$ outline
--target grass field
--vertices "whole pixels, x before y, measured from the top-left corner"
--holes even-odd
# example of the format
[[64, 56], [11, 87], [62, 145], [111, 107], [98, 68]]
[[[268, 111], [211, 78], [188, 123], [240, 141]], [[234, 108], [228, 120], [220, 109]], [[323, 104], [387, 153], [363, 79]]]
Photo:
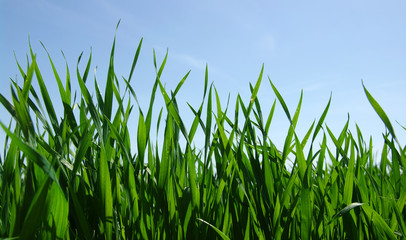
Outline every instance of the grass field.
[[[136, 52], [129, 77], [121, 80], [115, 74], [113, 61], [115, 40], [111, 52], [111, 58], [104, 93], [98, 87], [97, 80], [89, 81], [90, 55], [82, 72], [78, 66], [72, 76], [67, 64], [65, 77], [59, 75], [50, 58], [63, 106], [63, 116], [57, 116], [54, 103], [50, 97], [31, 46], [26, 69], [18, 63], [23, 84], [19, 85], [11, 79], [11, 99], [0, 96], [0, 101], [10, 114], [14, 124], [1, 123], [2, 130], [7, 134], [0, 167], [0, 238], [20, 239], [406, 239], [406, 178], [405, 174], [406, 150], [397, 139], [390, 121], [381, 107], [364, 86], [365, 96], [386, 126], [385, 141], [379, 157], [373, 156], [372, 139], [366, 142], [358, 128], [356, 134], [348, 130], [348, 122], [336, 137], [324, 122], [331, 102], [326, 103], [325, 110], [312, 125], [303, 139], [299, 139], [295, 131], [302, 102], [302, 95], [295, 111], [288, 109], [282, 96], [271, 81], [264, 78], [262, 69], [255, 84], [250, 86], [252, 97], [245, 102], [239, 95], [234, 101], [236, 111], [231, 114], [220, 102], [216, 88], [208, 82], [207, 67], [201, 105], [189, 106], [195, 117], [190, 127], [185, 125], [178, 108], [176, 95], [189, 74], [186, 74], [173, 91], [165, 89], [160, 78], [165, 66], [167, 57], [159, 64], [154, 56], [156, 75], [149, 106], [138, 106], [131, 81], [142, 43], [142, 39]], [[268, 134], [276, 104], [281, 104], [290, 124], [283, 149], [277, 150]], [[262, 112], [257, 93], [261, 84], [270, 84], [277, 97], [269, 113]], [[129, 114], [135, 114], [138, 119], [136, 136], [128, 131]], [[193, 144], [198, 128], [203, 132], [204, 147], [198, 150]], [[78, 81], [81, 90], [78, 95], [71, 93], [71, 81]], [[164, 138], [154, 142], [151, 136], [160, 129], [164, 130]], [[157, 122], [152, 122], [153, 107], [160, 109]], [[156, 97], [163, 97], [165, 106], [153, 106]], [[293, 161], [292, 168], [285, 167], [288, 156]], [[39, 91], [31, 86], [35, 78], [39, 86]], [[88, 86], [95, 84], [95, 93], [89, 92]], [[327, 140], [334, 142], [334, 147], [327, 146]], [[135, 141], [137, 148], [131, 150], [131, 143]], [[317, 136], [323, 140], [319, 143], [315, 141]]]

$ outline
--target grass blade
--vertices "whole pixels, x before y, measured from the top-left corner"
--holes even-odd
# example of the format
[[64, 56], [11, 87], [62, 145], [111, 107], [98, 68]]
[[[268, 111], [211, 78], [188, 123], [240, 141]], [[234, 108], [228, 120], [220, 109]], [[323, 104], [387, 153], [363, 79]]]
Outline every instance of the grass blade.
[[386, 127], [394, 138], [398, 142], [392, 125], [388, 117], [382, 108], [379, 104], [373, 97], [366, 88], [363, 82], [362, 83], [363, 87], [368, 100], [375, 111], [384, 123]]
[[196, 219], [208, 225], [209, 226], [218, 233], [221, 238], [225, 240], [229, 240], [231, 239], [227, 237], [226, 234], [225, 234], [220, 230], [211, 224], [206, 221], [205, 221], [202, 219], [198, 218]]

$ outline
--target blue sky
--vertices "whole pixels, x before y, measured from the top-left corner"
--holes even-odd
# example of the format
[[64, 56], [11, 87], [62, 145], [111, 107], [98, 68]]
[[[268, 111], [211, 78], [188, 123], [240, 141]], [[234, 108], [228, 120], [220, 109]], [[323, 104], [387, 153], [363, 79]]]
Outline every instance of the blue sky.
[[[61, 50], [65, 55], [73, 77], [78, 57], [83, 50], [87, 59], [92, 48], [92, 70], [97, 66], [96, 77], [103, 90], [110, 52], [117, 22], [122, 19], [117, 33], [115, 63], [117, 75], [127, 77], [138, 42], [143, 37], [143, 45], [133, 80], [133, 85], [142, 106], [146, 112], [155, 74], [153, 63], [153, 48], [160, 62], [169, 49], [168, 61], [162, 79], [168, 89], [174, 89], [181, 78], [191, 69], [190, 75], [178, 95], [182, 116], [189, 128], [192, 115], [185, 102], [197, 108], [202, 99], [204, 80], [204, 69], [207, 62], [209, 70], [209, 81], [214, 83], [221, 97], [222, 105], [226, 106], [228, 93], [234, 106], [237, 93], [249, 101], [249, 82], [255, 83], [264, 63], [264, 78], [258, 96], [266, 115], [275, 98], [268, 80], [268, 75], [285, 99], [291, 112], [295, 110], [302, 88], [304, 97], [297, 133], [302, 137], [313, 121], [319, 118], [332, 92], [332, 100], [326, 123], [338, 136], [350, 113], [350, 128], [355, 134], [355, 122], [359, 125], [366, 139], [373, 135], [376, 148], [380, 148], [385, 127], [368, 102], [363, 91], [361, 80], [387, 113], [402, 144], [405, 144], [405, 132], [396, 122], [406, 125], [406, 29], [405, 1], [182, 1], [67, 1], [17, 1], [0, 1], [0, 69], [1, 93], [9, 98], [9, 77], [23, 83], [14, 60], [13, 50], [22, 65], [28, 52], [28, 36], [37, 55], [37, 61], [56, 106], [60, 103], [56, 84], [45, 52], [39, 42], [43, 42], [50, 54], [60, 74], [65, 76], [65, 65]], [[282, 148], [288, 127], [288, 121], [278, 102], [270, 135], [278, 148]], [[10, 118], [4, 108], [0, 106], [0, 120], [7, 124]], [[157, 95], [157, 104], [163, 106], [162, 96]], [[0, 132], [0, 143], [3, 147], [4, 132]]]

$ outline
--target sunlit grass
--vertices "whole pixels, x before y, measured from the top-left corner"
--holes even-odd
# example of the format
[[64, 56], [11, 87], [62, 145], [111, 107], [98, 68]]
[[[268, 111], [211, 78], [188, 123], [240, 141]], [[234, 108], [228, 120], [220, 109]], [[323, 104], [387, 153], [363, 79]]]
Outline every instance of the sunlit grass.
[[[288, 109], [282, 96], [270, 79], [264, 80], [262, 69], [255, 84], [250, 86], [251, 96], [246, 102], [239, 95], [234, 100], [235, 112], [229, 113], [224, 107], [214, 86], [209, 83], [207, 66], [202, 101], [198, 106], [189, 106], [195, 117], [190, 127], [185, 125], [178, 108], [176, 95], [189, 75], [184, 75], [174, 91], [166, 90], [160, 78], [166, 64], [167, 54], [159, 65], [154, 54], [156, 75], [147, 112], [143, 112], [141, 107], [132, 103], [137, 100], [131, 82], [142, 44], [142, 39], [135, 54], [129, 77], [119, 80], [114, 71], [114, 40], [104, 94], [98, 87], [96, 79], [89, 81], [90, 55], [83, 72], [79, 70], [79, 57], [76, 71], [72, 76], [67, 66], [64, 84], [49, 56], [63, 106], [56, 106], [50, 97], [31, 46], [26, 71], [18, 64], [24, 82], [21, 86], [11, 79], [11, 98], [7, 99], [0, 93], [0, 101], [15, 122], [13, 129], [1, 122], [2, 129], [7, 133], [0, 169], [0, 237], [26, 239], [274, 239], [403, 239], [406, 235], [406, 177], [404, 173], [406, 162], [405, 149], [397, 139], [389, 118], [364, 86], [366, 97], [389, 131], [384, 134], [385, 141], [378, 160], [373, 155], [372, 140], [365, 142], [361, 132], [351, 133], [346, 123], [338, 137], [323, 123], [330, 106], [329, 100], [322, 114], [312, 125], [303, 139], [297, 138], [296, 129], [302, 102], [302, 94], [294, 112]], [[290, 124], [283, 149], [277, 150], [268, 134], [277, 101], [282, 107]], [[277, 98], [269, 112], [262, 112], [257, 94], [261, 84], [270, 84]], [[128, 126], [131, 113], [138, 118], [136, 134], [129, 133]], [[193, 143], [198, 130], [203, 133], [204, 147], [197, 150]], [[76, 95], [71, 92], [71, 79], [75, 74], [80, 87], [80, 94]], [[150, 136], [163, 128], [163, 139], [154, 141]], [[153, 107], [161, 108], [156, 122], [152, 122]], [[162, 96], [165, 106], [154, 106], [155, 98]], [[63, 107], [63, 116], [57, 116], [55, 107]], [[285, 167], [289, 155], [293, 162], [291, 168]], [[34, 78], [38, 82], [39, 92], [31, 85]], [[95, 93], [89, 93], [88, 85], [95, 85]], [[333, 148], [327, 146], [327, 140], [334, 142]], [[130, 149], [134, 141], [137, 149]], [[315, 141], [320, 134], [321, 143]]]

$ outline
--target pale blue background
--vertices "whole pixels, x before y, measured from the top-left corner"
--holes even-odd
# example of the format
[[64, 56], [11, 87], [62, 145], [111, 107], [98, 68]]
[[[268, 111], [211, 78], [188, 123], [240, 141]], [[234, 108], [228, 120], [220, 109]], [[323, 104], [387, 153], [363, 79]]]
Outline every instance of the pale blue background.
[[[23, 66], [28, 52], [28, 36], [37, 55], [39, 65], [55, 105], [61, 110], [57, 87], [45, 52], [38, 41], [43, 41], [52, 57], [61, 76], [65, 77], [65, 65], [61, 50], [65, 53], [76, 89], [75, 71], [77, 58], [82, 51], [86, 60], [92, 47], [93, 58], [89, 86], [93, 85], [93, 69], [98, 66], [96, 77], [103, 90], [110, 52], [117, 22], [122, 19], [117, 34], [116, 57], [116, 72], [118, 76], [128, 76], [134, 54], [140, 38], [145, 37], [140, 57], [132, 82], [144, 111], [146, 111], [155, 74], [152, 50], [156, 50], [158, 61], [162, 61], [167, 48], [169, 52], [168, 62], [162, 78], [168, 90], [173, 89], [187, 71], [191, 69], [191, 74], [178, 95], [181, 115], [189, 129], [192, 119], [192, 114], [185, 101], [197, 108], [201, 101], [203, 91], [205, 63], [209, 65], [209, 82], [214, 81], [224, 108], [229, 94], [231, 94], [231, 106], [235, 105], [236, 94], [240, 93], [244, 99], [249, 100], [249, 82], [255, 83], [263, 63], [265, 67], [263, 82], [259, 92], [259, 98], [266, 115], [275, 98], [268, 80], [268, 75], [284, 97], [293, 115], [302, 88], [305, 94], [297, 131], [301, 139], [313, 120], [319, 118], [332, 92], [332, 102], [326, 122], [337, 136], [346, 122], [349, 112], [351, 130], [355, 134], [355, 122], [359, 125], [366, 139], [373, 135], [376, 152], [382, 146], [381, 133], [385, 131], [385, 127], [368, 102], [362, 88], [361, 79], [389, 116], [401, 143], [405, 145], [405, 132], [396, 122], [406, 126], [406, 1], [204, 1], [51, 1], [47, 0], [29, 1], [10, 1], [0, 0], [0, 73], [1, 93], [9, 98], [9, 77], [23, 83], [14, 60], [13, 50]], [[271, 138], [281, 149], [289, 126], [286, 116], [278, 103], [271, 129]], [[10, 117], [1, 105], [0, 120], [7, 125]], [[163, 106], [162, 96], [157, 94], [157, 106]], [[134, 144], [136, 135], [136, 126], [131, 124]], [[1, 150], [3, 148], [4, 134], [1, 130], [0, 137]], [[134, 110], [133, 117], [135, 122], [137, 114]], [[82, 59], [81, 72], [85, 68]], [[197, 138], [196, 145], [203, 143]]]

